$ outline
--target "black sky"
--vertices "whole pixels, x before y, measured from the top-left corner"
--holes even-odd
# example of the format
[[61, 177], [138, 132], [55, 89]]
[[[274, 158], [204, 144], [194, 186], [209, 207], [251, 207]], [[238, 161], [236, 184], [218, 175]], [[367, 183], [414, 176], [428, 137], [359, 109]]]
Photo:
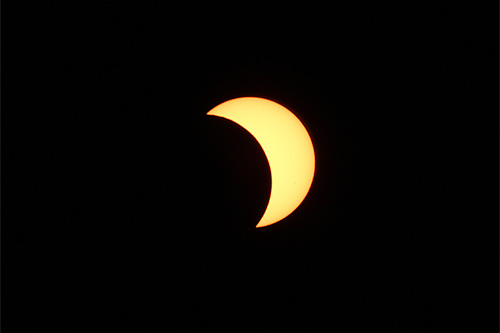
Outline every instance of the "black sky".
[[[103, 1], [97, 4], [68, 2], [59, 4], [8, 5], [3, 16], [4, 207], [5, 323], [21, 333], [34, 324], [55, 331], [166, 330], [181, 324], [186, 331], [220, 327], [267, 329], [280, 328], [307, 331], [364, 332], [378, 330], [390, 332], [496, 331], [498, 320], [498, 48], [494, 14], [458, 2], [448, 7], [439, 2], [397, 3], [336, 3], [323, 7], [306, 4], [271, 5], [240, 2], [216, 8], [211, 4], [126, 4]], [[205, 115], [211, 108], [228, 99], [245, 96], [269, 98], [291, 109], [309, 130], [316, 152], [316, 175], [304, 204], [283, 221], [266, 228], [253, 228], [266, 208], [271, 181], [266, 158], [254, 137], [230, 121]]]

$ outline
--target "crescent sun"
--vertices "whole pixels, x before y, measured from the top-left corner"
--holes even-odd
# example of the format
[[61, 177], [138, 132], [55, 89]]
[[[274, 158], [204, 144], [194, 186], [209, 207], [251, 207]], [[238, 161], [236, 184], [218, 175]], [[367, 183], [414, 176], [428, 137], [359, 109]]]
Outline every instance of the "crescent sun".
[[271, 195], [266, 209], [256, 228], [264, 227], [280, 221], [292, 213], [302, 202], [309, 191], [313, 180], [315, 169], [315, 157], [314, 150], [310, 136], [304, 126], [294, 114], [282, 105], [267, 99], [254, 97], [243, 97], [229, 100], [220, 104], [209, 111], [207, 115], [219, 116], [230, 120], [241, 126], [254, 136], [262, 148], [268, 161], [271, 173]]

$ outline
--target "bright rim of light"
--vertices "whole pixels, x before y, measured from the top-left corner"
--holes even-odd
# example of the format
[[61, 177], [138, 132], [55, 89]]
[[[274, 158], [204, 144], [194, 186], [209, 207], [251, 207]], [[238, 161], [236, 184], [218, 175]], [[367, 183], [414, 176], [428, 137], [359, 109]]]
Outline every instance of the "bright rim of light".
[[280, 104], [266, 99], [253, 97], [243, 97], [227, 101], [210, 110], [207, 114], [226, 118], [240, 125], [253, 135], [264, 151], [270, 167], [272, 184], [269, 202], [265, 212], [256, 227], [264, 227], [282, 220], [294, 211], [301, 203], [307, 195], [313, 180], [315, 168], [315, 157], [312, 142], [308, 133], [304, 126], [294, 114]]

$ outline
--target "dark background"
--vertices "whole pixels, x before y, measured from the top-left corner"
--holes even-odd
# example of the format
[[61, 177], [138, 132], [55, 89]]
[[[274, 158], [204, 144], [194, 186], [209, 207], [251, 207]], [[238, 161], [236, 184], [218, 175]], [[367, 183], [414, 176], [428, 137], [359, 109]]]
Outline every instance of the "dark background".
[[[290, 2], [286, 6], [239, 1], [214, 8], [213, 3], [153, 4], [70, 2], [59, 3], [8, 4], [3, 7], [3, 205], [4, 323], [13, 332], [33, 331], [33, 327], [59, 332], [132, 331], [202, 331], [213, 328], [240, 331], [244, 329], [356, 332], [379, 330], [390, 332], [493, 332], [498, 330], [498, 62], [497, 9], [487, 10], [457, 2], [450, 6], [434, 1], [411, 3], [345, 2], [320, 6]], [[284, 221], [265, 228], [254, 228], [267, 206], [271, 181], [266, 157], [251, 134], [228, 120], [204, 115], [213, 107], [229, 99], [246, 96], [269, 98], [293, 110], [309, 131], [316, 151], [315, 181], [302, 205]]]

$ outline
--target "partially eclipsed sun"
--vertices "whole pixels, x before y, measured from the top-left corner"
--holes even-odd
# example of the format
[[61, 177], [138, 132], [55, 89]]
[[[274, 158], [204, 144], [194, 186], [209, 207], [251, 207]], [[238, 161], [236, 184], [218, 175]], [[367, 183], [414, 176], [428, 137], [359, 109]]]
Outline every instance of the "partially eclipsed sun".
[[269, 202], [264, 214], [256, 227], [264, 227], [280, 221], [292, 213], [301, 203], [307, 195], [313, 180], [315, 168], [315, 156], [312, 142], [306, 129], [293, 113], [281, 105], [267, 99], [252, 97], [244, 97], [230, 100], [218, 105], [206, 114], [226, 118], [240, 125], [253, 135], [264, 151], [270, 167], [272, 184]]

